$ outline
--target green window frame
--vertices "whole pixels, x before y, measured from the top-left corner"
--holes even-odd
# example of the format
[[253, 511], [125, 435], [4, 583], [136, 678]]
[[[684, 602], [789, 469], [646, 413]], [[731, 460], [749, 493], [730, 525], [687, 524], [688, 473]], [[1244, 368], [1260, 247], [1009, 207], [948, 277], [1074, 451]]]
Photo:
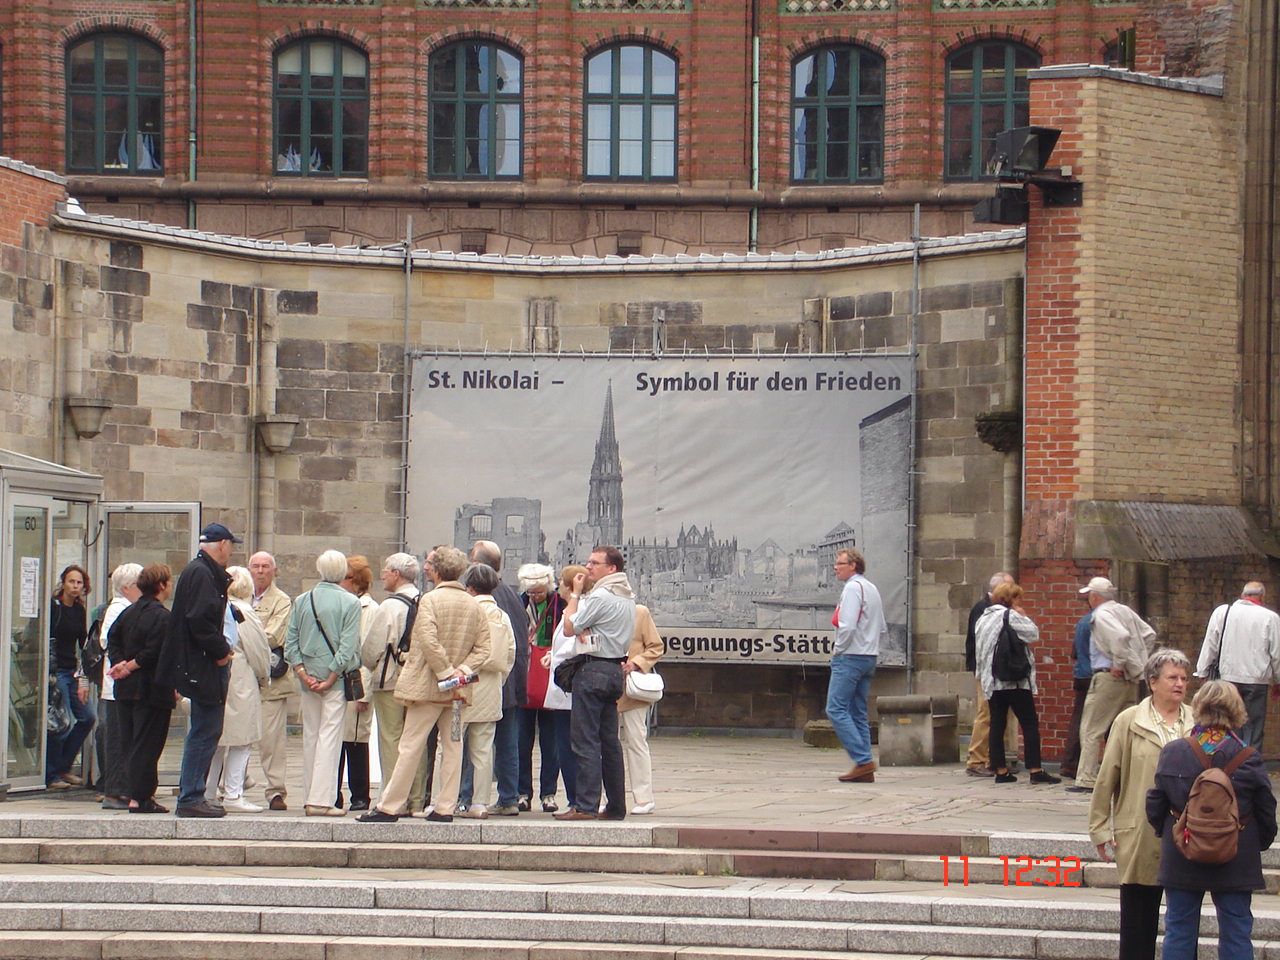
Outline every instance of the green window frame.
[[584, 179], [591, 180], [660, 182], [677, 180], [679, 74], [677, 60], [659, 48], [646, 44], [624, 43], [606, 47], [587, 57], [584, 63]]
[[275, 53], [273, 79], [273, 174], [280, 176], [328, 177], [365, 177], [368, 172], [369, 60], [363, 51], [354, 45], [333, 37], [309, 37], [282, 47]]
[[794, 60], [792, 71], [792, 143], [791, 180], [796, 184], [867, 183], [883, 181], [885, 59], [875, 52], [853, 44], [834, 44], [818, 48]]
[[491, 41], [463, 40], [431, 54], [429, 74], [429, 174], [432, 178], [467, 180], [519, 180], [523, 174], [523, 60], [516, 51]]
[[958, 49], [947, 57], [946, 67], [944, 175], [947, 180], [979, 180], [988, 178], [987, 169], [996, 136], [1003, 129], [1029, 125], [1029, 70], [1039, 67], [1041, 58], [1033, 49], [1019, 43], [998, 41], [979, 41]]
[[157, 45], [137, 35], [125, 33], [97, 33], [68, 46], [65, 59], [66, 89], [65, 156], [68, 173], [162, 176], [164, 171], [164, 51]]

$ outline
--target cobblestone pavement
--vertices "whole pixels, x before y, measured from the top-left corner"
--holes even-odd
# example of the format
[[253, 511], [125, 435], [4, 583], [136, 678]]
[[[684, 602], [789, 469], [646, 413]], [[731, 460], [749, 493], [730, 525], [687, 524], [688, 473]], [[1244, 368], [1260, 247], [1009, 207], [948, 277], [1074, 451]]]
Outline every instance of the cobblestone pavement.
[[[1063, 786], [1030, 786], [1023, 773], [1018, 783], [997, 786], [991, 779], [968, 777], [962, 765], [879, 769], [874, 784], [842, 784], [835, 778], [850, 766], [841, 751], [810, 747], [799, 740], [740, 736], [654, 736], [651, 740], [657, 808], [652, 822], [809, 829], [908, 828], [930, 832], [1015, 832], [1085, 834], [1088, 796], [1067, 793]], [[57, 798], [41, 793], [12, 795], [7, 808], [39, 806], [56, 813], [87, 812], [96, 808], [87, 792], [77, 791]], [[290, 736], [290, 811], [276, 816], [301, 816], [300, 737]], [[250, 776], [259, 784], [248, 792], [252, 800], [261, 803], [263, 777], [254, 758]], [[178, 756], [168, 750], [161, 769], [176, 771]], [[549, 816], [537, 811], [524, 817], [544, 818]], [[167, 783], [177, 780], [170, 772]]]

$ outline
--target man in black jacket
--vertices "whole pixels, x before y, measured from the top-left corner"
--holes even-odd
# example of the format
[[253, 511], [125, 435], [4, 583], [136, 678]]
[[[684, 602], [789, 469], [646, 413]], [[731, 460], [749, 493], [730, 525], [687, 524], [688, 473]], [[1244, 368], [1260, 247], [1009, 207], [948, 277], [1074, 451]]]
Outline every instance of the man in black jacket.
[[159, 665], [159, 675], [190, 700], [190, 722], [184, 746], [180, 777], [180, 791], [175, 812], [178, 817], [216, 818], [226, 815], [222, 808], [205, 800], [206, 782], [211, 760], [221, 736], [232, 652], [226, 629], [227, 591], [230, 579], [225, 569], [231, 557], [233, 544], [241, 543], [224, 525], [215, 523], [205, 527], [200, 536], [200, 552], [184, 569], [177, 583], [166, 638]]

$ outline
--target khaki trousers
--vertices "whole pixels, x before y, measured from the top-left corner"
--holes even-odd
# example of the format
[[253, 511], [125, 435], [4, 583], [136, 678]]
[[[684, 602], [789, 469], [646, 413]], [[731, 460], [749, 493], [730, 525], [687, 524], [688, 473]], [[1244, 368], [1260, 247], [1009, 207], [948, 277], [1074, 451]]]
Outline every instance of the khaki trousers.
[[338, 769], [342, 746], [342, 730], [346, 704], [341, 680], [322, 693], [315, 693], [306, 688], [300, 692], [303, 733], [303, 782], [304, 804], [308, 806], [332, 807], [336, 790]]
[[288, 697], [261, 701], [261, 717], [262, 735], [259, 745], [260, 758], [266, 781], [265, 795], [268, 802], [275, 796], [286, 797], [287, 727]]
[[1119, 713], [1138, 702], [1139, 683], [1115, 677], [1109, 672], [1097, 672], [1093, 676], [1085, 701], [1081, 720], [1080, 739], [1080, 756], [1075, 781], [1077, 786], [1093, 786], [1099, 770], [1102, 752], [1102, 742], [1109, 732], [1112, 724]]
[[438, 730], [438, 775], [434, 778], [433, 795], [435, 812], [452, 816], [456, 807], [460, 783], [462, 743], [451, 739], [452, 701], [434, 702], [424, 701], [405, 707], [404, 722], [394, 770], [389, 781], [383, 784], [378, 809], [385, 813], [402, 816], [406, 811], [412, 784], [419, 770], [430, 730], [435, 726]]
[[[405, 721], [405, 706], [394, 698], [394, 691], [379, 691], [372, 692], [371, 700], [377, 721], [379, 757], [381, 774], [380, 781], [384, 786], [390, 782], [398, 759], [399, 748]], [[418, 771], [410, 788], [407, 812], [421, 811], [425, 806], [426, 784], [428, 769], [428, 758], [424, 749]]]
[[626, 783], [629, 785], [635, 805], [650, 803], [654, 800], [652, 782], [651, 761], [647, 738], [648, 729], [647, 724], [649, 711], [646, 706], [619, 712], [619, 737], [623, 753]]
[[496, 727], [496, 721], [481, 721], [466, 724], [465, 733], [467, 748], [473, 768], [472, 793], [472, 805], [488, 807], [494, 804], [494, 739]]
[[[975, 676], [976, 693], [975, 702], [976, 706], [966, 764], [968, 768], [990, 769], [989, 741], [990, 723], [990, 713], [989, 702], [986, 698], [980, 682]], [[1011, 723], [1006, 729], [1005, 742], [1007, 756], [1017, 758], [1017, 741], [1014, 727]]]

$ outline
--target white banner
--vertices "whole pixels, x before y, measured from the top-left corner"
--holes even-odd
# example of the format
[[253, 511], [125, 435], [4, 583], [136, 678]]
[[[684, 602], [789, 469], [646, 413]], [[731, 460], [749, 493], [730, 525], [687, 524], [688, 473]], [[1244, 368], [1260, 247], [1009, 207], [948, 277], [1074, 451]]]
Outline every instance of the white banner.
[[842, 587], [830, 568], [837, 549], [855, 546], [867, 557], [867, 575], [883, 594], [891, 634], [880, 655], [883, 664], [905, 664], [907, 613], [910, 359], [905, 357], [742, 357], [672, 358], [434, 355], [417, 357], [413, 368], [408, 523], [409, 547], [420, 555], [435, 544], [494, 540], [504, 548], [504, 579], [513, 584], [520, 563], [580, 563], [597, 543], [622, 547], [632, 588], [651, 609], [669, 646], [668, 661], [826, 663], [830, 656], [832, 613]]

